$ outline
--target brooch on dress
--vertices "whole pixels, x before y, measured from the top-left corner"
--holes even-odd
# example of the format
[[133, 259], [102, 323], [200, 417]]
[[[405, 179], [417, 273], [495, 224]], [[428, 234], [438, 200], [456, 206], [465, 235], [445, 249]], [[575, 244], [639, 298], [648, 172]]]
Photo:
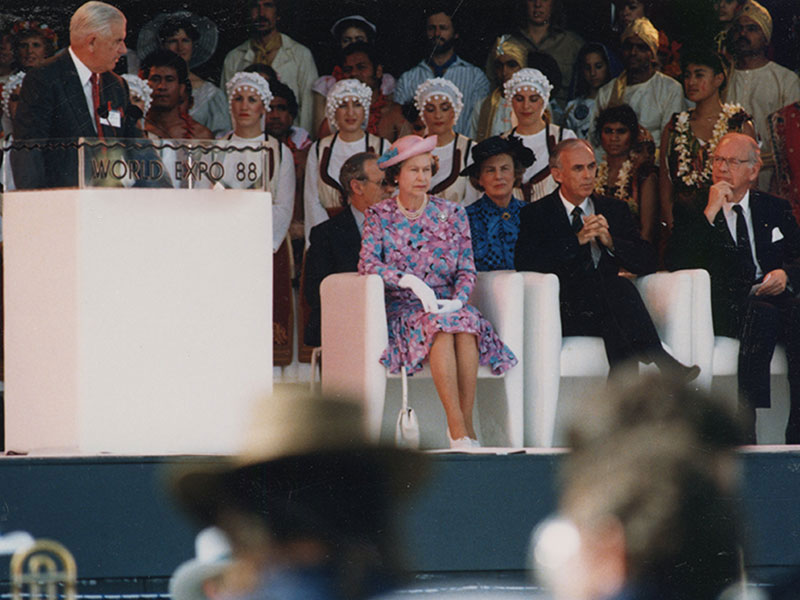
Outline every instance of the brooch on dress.
[[501, 216], [503, 220], [508, 220], [511, 218], [511, 214], [509, 212], [505, 211], [506, 212], [503, 212]]
[[438, 213], [438, 220], [441, 222], [445, 222], [447, 219], [448, 218], [446, 213], [443, 211]]

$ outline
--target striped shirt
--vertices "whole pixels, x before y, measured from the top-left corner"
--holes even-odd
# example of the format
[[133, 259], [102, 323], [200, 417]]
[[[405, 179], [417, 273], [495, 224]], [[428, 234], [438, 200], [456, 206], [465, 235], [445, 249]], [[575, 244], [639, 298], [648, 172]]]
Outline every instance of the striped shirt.
[[[442, 76], [456, 85], [463, 94], [464, 107], [454, 127], [455, 131], [464, 135], [469, 135], [472, 111], [477, 102], [487, 96], [490, 90], [490, 85], [488, 79], [481, 69], [457, 56], [455, 61]], [[418, 86], [425, 81], [434, 77], [433, 69], [423, 60], [416, 66], [405, 72], [399, 77], [394, 94], [394, 101], [403, 104], [412, 100]]]

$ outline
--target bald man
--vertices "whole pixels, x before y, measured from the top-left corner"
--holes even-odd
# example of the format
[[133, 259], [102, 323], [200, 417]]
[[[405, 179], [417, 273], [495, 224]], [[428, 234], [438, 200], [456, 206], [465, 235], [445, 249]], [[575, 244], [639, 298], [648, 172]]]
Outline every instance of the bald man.
[[770, 406], [770, 363], [776, 342], [785, 343], [789, 367], [791, 407], [786, 433], [786, 443], [800, 443], [800, 300], [796, 297], [800, 287], [800, 231], [788, 201], [754, 190], [762, 163], [758, 144], [749, 136], [731, 132], [722, 138], [713, 155], [712, 184], [705, 209], [675, 228], [669, 242], [666, 259], [670, 268], [705, 268], [710, 274], [715, 335], [735, 337], [740, 340], [738, 376], [740, 412], [750, 424], [748, 442], [755, 443], [755, 409]]

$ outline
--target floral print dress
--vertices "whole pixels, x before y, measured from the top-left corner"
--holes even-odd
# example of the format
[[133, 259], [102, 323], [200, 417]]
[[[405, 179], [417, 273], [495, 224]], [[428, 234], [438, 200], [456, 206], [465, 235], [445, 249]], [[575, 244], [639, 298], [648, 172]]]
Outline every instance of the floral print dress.
[[[477, 277], [474, 264], [469, 225], [465, 209], [457, 204], [435, 197], [429, 197], [429, 201], [422, 215], [412, 221], [399, 211], [395, 197], [385, 200], [368, 209], [362, 236], [362, 244], [358, 269], [360, 274], [379, 274], [386, 285], [386, 305], [389, 344], [380, 361], [394, 374], [404, 365], [410, 375], [421, 370], [437, 332], [469, 332], [477, 336], [481, 365], [490, 365], [494, 374], [501, 374], [516, 364], [517, 360], [511, 351], [499, 338], [491, 325], [476, 308], [467, 304]], [[417, 276], [432, 288], [439, 299], [459, 299], [464, 305], [460, 310], [443, 314], [426, 313], [414, 292], [397, 286], [401, 276], [411, 273]]]

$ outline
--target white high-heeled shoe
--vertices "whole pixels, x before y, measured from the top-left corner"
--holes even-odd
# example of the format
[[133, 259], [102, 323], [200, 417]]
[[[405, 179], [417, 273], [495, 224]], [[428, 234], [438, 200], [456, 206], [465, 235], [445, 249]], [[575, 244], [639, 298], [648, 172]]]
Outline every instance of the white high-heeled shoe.
[[451, 436], [448, 427], [447, 434], [449, 444], [451, 449], [462, 450], [468, 450], [473, 448], [472, 439], [468, 436], [464, 436], [455, 440]]

